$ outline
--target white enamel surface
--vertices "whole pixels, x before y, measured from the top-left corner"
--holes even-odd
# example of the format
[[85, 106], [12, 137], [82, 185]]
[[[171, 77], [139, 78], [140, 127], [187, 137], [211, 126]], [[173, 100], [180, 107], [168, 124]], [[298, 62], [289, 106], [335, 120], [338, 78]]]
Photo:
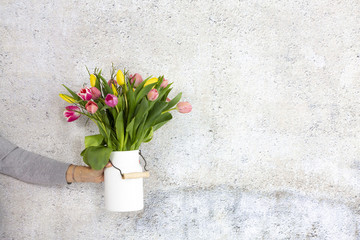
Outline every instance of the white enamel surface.
[[[135, 211], [142, 210], [144, 205], [143, 194], [143, 178], [135, 179], [122, 179], [120, 174], [118, 170], [112, 167], [106, 168], [104, 173], [105, 179], [104, 183], [105, 191], [105, 208], [110, 211], [125, 212]], [[142, 172], [142, 168], [139, 162], [139, 156], [138, 151], [119, 151], [115, 152], [112, 152], [110, 158], [113, 165], [120, 169], [121, 169], [122, 173]]]

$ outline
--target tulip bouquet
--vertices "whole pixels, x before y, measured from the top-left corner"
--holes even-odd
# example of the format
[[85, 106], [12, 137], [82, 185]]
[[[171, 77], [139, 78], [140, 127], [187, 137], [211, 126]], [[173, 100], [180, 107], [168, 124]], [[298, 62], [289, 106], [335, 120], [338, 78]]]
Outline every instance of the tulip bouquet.
[[181, 92], [171, 100], [168, 97], [171, 90], [171, 83], [162, 76], [158, 77], [148, 77], [144, 81], [140, 74], [129, 75], [126, 71], [122, 72], [121, 70], [116, 71], [113, 66], [109, 82], [102, 75], [102, 71], [96, 67], [92, 75], [89, 71], [91, 88], [85, 86], [76, 93], [63, 85], [71, 95], [60, 94], [61, 98], [72, 105], [66, 107], [64, 115], [68, 122], [76, 121], [81, 115], [86, 116], [97, 125], [100, 134], [87, 136], [85, 138], [85, 148], [81, 153], [84, 162], [92, 168], [98, 170], [104, 168], [108, 161], [112, 151], [123, 151], [138, 150], [142, 142], [148, 142], [152, 139], [154, 132], [160, 128], [172, 118], [170, 111], [176, 110], [182, 113], [189, 113], [192, 109], [191, 105], [187, 102], [179, 102], [181, 98]]

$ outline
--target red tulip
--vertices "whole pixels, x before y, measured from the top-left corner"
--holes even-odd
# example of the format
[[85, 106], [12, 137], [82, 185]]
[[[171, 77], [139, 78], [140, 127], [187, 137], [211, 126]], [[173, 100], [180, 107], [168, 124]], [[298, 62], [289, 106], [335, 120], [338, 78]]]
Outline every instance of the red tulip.
[[85, 87], [86, 88], [82, 88], [79, 93], [76, 94], [83, 99], [85, 101], [89, 101], [92, 97], [91, 90], [89, 88]]
[[101, 95], [101, 92], [95, 87], [91, 87], [93, 88], [90, 88], [92, 96], [93, 101], [94, 100], [98, 99]]
[[163, 80], [160, 86], [160, 87], [165, 88], [166, 88], [166, 87], [168, 84], [168, 80], [164, 79]]
[[130, 77], [130, 82], [132, 85], [135, 80], [134, 87], [138, 87], [139, 86], [142, 81], [143, 83], [143, 79], [141, 75], [137, 73], [134, 74], [136, 75], [132, 75], [128, 76]]
[[89, 113], [93, 114], [98, 110], [98, 106], [95, 102], [91, 101], [89, 101], [85, 106], [86, 109]]
[[79, 107], [73, 106], [67, 106], [66, 109], [66, 111], [64, 111], [64, 116], [67, 120], [67, 122], [71, 122], [77, 120], [80, 116], [81, 114], [77, 112], [74, 111], [80, 111]]
[[155, 89], [151, 89], [147, 95], [148, 100], [150, 101], [154, 101], [158, 98], [158, 94], [159, 95], [157, 90]]

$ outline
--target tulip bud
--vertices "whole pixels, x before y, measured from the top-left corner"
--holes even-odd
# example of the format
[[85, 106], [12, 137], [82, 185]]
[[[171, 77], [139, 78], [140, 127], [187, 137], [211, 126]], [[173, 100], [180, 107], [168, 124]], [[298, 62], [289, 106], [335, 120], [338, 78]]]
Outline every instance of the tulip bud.
[[164, 79], [163, 80], [160, 86], [160, 87], [165, 88], [166, 88], [166, 87], [168, 84], [168, 80]]
[[118, 84], [121, 86], [125, 84], [125, 80], [124, 75], [121, 70], [118, 70], [117, 74], [116, 75], [116, 79]]
[[114, 84], [112, 84], [111, 88], [112, 86], [112, 90], [115, 96], [118, 96], [118, 93]]
[[96, 76], [93, 74], [91, 74], [90, 77], [90, 83], [92, 87], [94, 87], [96, 83]]
[[187, 102], [179, 102], [176, 107], [177, 110], [181, 113], [187, 113], [191, 112], [192, 108], [191, 104]]
[[155, 89], [151, 89], [147, 95], [147, 97], [149, 101], [153, 101], [157, 99], [159, 94], [158, 95], [158, 91]]
[[105, 102], [108, 106], [113, 107], [117, 105], [118, 101], [117, 97], [112, 94], [108, 94], [105, 99]]
[[86, 88], [82, 88], [79, 93], [76, 94], [83, 99], [85, 101], [89, 101], [92, 97], [91, 90], [89, 88], [85, 87]]
[[94, 100], [98, 99], [101, 95], [101, 92], [95, 87], [91, 87], [93, 88], [90, 88], [92, 96], [93, 101]]
[[76, 103], [76, 100], [69, 96], [65, 94], [59, 94], [60, 97], [64, 100], [69, 103]]
[[81, 114], [77, 112], [74, 111], [80, 111], [79, 107], [73, 106], [67, 106], [66, 109], [66, 111], [64, 111], [64, 116], [67, 120], [67, 122], [71, 122], [77, 120], [80, 116]]
[[[143, 79], [141, 75], [137, 73], [136, 72], [134, 76], [132, 75], [130, 75], [130, 83], [132, 84], [134, 83], [134, 87], [138, 87], [139, 86], [142, 81], [143, 83]], [[135, 81], [135, 83], [133, 82]]]
[[155, 83], [158, 81], [158, 78], [154, 78], [156, 77], [148, 79], [144, 85], [145, 86]]
[[89, 113], [93, 114], [98, 110], [98, 106], [95, 102], [91, 101], [89, 101], [85, 106], [86, 109]]
[[109, 80], [108, 83], [109, 87], [113, 87], [111, 86], [113, 85], [117, 86], [117, 82], [113, 79]]

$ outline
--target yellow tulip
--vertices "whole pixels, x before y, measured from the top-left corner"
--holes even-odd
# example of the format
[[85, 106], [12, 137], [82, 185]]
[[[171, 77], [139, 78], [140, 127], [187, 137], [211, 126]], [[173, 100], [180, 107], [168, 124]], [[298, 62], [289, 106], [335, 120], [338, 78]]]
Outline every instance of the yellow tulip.
[[144, 85], [144, 87], [153, 83], [156, 83], [158, 80], [159, 79], [155, 77], [153, 78], [148, 79]]
[[115, 86], [114, 85], [113, 83], [112, 85], [112, 89], [115, 96], [118, 96], [118, 93]]
[[125, 80], [124, 75], [121, 70], [118, 70], [117, 75], [116, 73], [116, 78], [117, 82], [120, 86], [125, 84]]
[[93, 74], [91, 74], [90, 77], [90, 83], [92, 87], [94, 87], [96, 83], [96, 76]]
[[65, 101], [69, 103], [76, 103], [76, 100], [69, 96], [64, 94], [59, 94], [60, 97]]

